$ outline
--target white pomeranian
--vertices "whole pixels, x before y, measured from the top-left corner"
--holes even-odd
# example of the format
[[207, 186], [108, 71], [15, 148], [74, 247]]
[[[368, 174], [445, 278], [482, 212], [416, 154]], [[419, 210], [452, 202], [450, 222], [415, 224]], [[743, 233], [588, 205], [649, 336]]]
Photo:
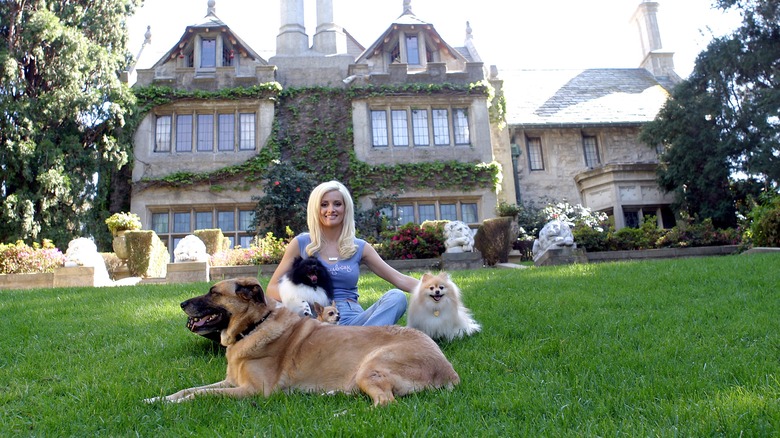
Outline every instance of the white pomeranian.
[[442, 339], [451, 340], [474, 334], [480, 330], [481, 326], [472, 318], [470, 310], [462, 304], [460, 290], [445, 271], [435, 275], [429, 273], [423, 274], [419, 284], [412, 293], [409, 304], [407, 320], [407, 326], [415, 328], [425, 333], [434, 339]]

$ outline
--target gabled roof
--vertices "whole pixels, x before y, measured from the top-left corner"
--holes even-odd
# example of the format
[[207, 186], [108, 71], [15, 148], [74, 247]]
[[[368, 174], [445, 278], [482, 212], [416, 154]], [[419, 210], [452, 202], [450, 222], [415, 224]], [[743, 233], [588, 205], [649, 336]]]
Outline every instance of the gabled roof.
[[520, 70], [500, 71], [507, 104], [508, 124], [526, 127], [539, 127], [624, 124], [642, 124], [653, 120], [669, 96], [669, 91], [646, 69], [631, 69], [542, 70]]
[[447, 50], [452, 56], [464, 62], [469, 61], [461, 52], [444, 41], [431, 23], [426, 22], [418, 18], [409, 10], [398, 17], [376, 41], [357, 58], [356, 63], [360, 63], [373, 56], [378, 51], [382, 52], [382, 47], [387, 43], [395, 40], [390, 37], [401, 29], [413, 26], [421, 29], [428, 34], [431, 40], [440, 47]]
[[164, 56], [154, 64], [153, 68], [159, 67], [177, 56], [186, 47], [193, 36], [203, 31], [222, 33], [226, 37], [230, 40], [232, 44], [246, 56], [262, 64], [266, 65], [268, 61], [261, 57], [220, 19], [215, 14], [209, 13], [204, 19], [202, 23], [188, 26], [179, 40]]

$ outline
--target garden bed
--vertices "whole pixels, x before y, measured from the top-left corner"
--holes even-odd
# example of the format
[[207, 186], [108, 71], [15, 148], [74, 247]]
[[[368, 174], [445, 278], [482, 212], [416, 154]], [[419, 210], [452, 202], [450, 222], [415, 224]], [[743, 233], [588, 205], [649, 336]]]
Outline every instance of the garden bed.
[[670, 258], [710, 256], [735, 254], [739, 252], [739, 245], [726, 245], [722, 246], [697, 247], [679, 248], [670, 248], [639, 250], [622, 250], [614, 251], [586, 252], [586, 256], [589, 262], [605, 262], [627, 260], [664, 259]]
[[94, 267], [60, 267], [49, 273], [23, 274], [4, 274], [0, 275], [0, 290], [9, 289], [34, 289], [58, 287], [71, 287], [94, 286], [95, 282]]

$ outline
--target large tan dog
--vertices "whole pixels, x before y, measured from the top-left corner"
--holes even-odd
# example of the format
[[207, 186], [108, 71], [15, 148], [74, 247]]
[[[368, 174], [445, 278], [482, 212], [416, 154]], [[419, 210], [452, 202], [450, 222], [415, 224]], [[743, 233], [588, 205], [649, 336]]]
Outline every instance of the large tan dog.
[[222, 281], [212, 286], [207, 294], [182, 302], [182, 308], [189, 317], [188, 327], [196, 333], [204, 325], [215, 324], [225, 328], [221, 332], [221, 343], [227, 347], [227, 375], [225, 380], [211, 385], [186, 389], [165, 397], [146, 399], [149, 403], [160, 401], [176, 402], [207, 394], [244, 397], [260, 394], [267, 396], [277, 391], [292, 390], [323, 393], [334, 391], [353, 393], [360, 390], [372, 398], [374, 406], [387, 404], [399, 396], [428, 388], [451, 387], [459, 382], [459, 377], [434, 341], [421, 332], [411, 328], [395, 326], [375, 327], [357, 327], [326, 324], [307, 317], [301, 317], [264, 296], [263, 290], [255, 278], [239, 278]]

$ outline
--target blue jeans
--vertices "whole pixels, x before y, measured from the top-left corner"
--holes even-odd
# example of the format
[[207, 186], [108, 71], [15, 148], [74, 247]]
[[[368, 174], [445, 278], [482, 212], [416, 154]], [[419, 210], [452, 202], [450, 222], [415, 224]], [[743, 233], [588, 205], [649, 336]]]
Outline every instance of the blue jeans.
[[396, 324], [406, 311], [407, 305], [407, 298], [405, 293], [398, 289], [392, 289], [386, 293], [376, 302], [367, 309], [363, 309], [358, 302], [351, 300], [336, 300], [336, 306], [340, 314], [339, 325], [371, 326], [392, 325]]

